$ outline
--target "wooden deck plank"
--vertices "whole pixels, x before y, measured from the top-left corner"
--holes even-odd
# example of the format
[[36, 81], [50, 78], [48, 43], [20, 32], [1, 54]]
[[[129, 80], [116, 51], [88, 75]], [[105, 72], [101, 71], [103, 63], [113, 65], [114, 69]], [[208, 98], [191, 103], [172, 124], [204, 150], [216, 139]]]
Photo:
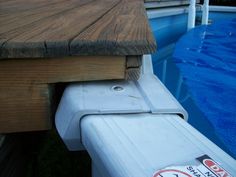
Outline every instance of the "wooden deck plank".
[[[54, 0], [47, 6], [45, 0], [36, 0], [31, 2], [28, 6], [24, 7], [25, 0], [14, 0], [9, 2], [1, 1], [1, 7], [3, 10], [0, 15], [0, 58], [20, 58], [59, 57], [85, 55], [139, 55], [154, 52], [156, 47], [155, 41], [149, 27], [144, 7], [142, 0], [92, 0], [88, 1], [82, 0], [73, 0], [69, 1], [63, 0]], [[110, 21], [107, 24], [106, 20]], [[90, 34], [94, 32], [96, 34]]]
[[18, 4], [16, 0], [13, 4], [8, 5], [4, 10], [4, 6], [0, 4], [3, 8], [1, 8], [0, 23], [0, 24], [4, 26], [5, 27], [0, 29], [0, 33], [6, 33], [14, 29], [19, 29], [19, 28], [32, 23], [57, 14], [60, 13], [71, 10], [79, 6], [81, 7], [85, 4], [91, 2], [89, 1], [78, 1], [77, 3], [73, 1], [58, 0], [58, 2], [53, 1], [51, 2], [46, 1], [42, 3], [32, 3], [32, 2], [28, 5], [24, 5], [29, 3], [25, 2], [24, 4]]
[[61, 11], [61, 12], [43, 19], [34, 22], [22, 27], [13, 30], [7, 33], [7, 35], [14, 38], [9, 40], [4, 46], [2, 52], [2, 56], [7, 58], [27, 58], [28, 56], [35, 57], [55, 57], [66, 56], [70, 55], [69, 50], [70, 40], [80, 32], [87, 28], [90, 24], [97, 20], [97, 18], [103, 15], [120, 1], [114, 0], [113, 1], [107, 0], [99, 0], [97, 1], [93, 1], [82, 6], [80, 5], [75, 8], [69, 10]]
[[[143, 2], [138, 0], [121, 0], [121, 2], [104, 16], [93, 24], [87, 29], [81, 33], [72, 41], [71, 46], [71, 53], [74, 55], [78, 55], [81, 53], [87, 53], [91, 54], [95, 51], [97, 54], [101, 54], [114, 55], [140, 55], [144, 54], [149, 50], [148, 52], [155, 51], [156, 45], [147, 21], [146, 12], [143, 5]], [[90, 48], [93, 50], [86, 50]], [[99, 47], [96, 45], [99, 44]]]

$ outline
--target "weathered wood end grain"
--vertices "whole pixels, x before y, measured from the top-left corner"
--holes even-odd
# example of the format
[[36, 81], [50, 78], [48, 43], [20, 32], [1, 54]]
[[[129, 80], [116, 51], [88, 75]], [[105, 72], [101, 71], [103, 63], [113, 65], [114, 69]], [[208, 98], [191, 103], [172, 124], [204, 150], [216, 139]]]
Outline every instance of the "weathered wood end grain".
[[126, 77], [125, 75], [126, 80], [138, 80], [140, 76], [142, 61], [142, 56], [127, 56], [126, 59], [127, 60], [126, 65]]
[[59, 57], [85, 55], [118, 55], [122, 56], [129, 55], [140, 55], [154, 52], [156, 48], [156, 44], [149, 26], [143, 2], [143, 0], [49, 0], [36, 0], [32, 1], [22, 0], [0, 0], [1, 13], [0, 18], [0, 58], [31, 58], [54, 57]]

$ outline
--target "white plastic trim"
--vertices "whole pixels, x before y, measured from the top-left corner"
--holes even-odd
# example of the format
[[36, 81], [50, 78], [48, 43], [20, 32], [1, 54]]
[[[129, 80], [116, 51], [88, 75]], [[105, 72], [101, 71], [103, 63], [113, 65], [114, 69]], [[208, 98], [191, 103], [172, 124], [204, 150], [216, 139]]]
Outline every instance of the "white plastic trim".
[[[87, 116], [81, 121], [82, 131], [82, 141], [92, 160], [93, 164], [93, 177], [152, 177], [155, 171], [171, 166], [195, 165], [200, 164], [195, 159], [205, 154], [212, 158], [234, 177], [236, 174], [236, 161], [199, 132], [189, 124], [181, 119], [176, 115], [164, 115], [158, 114], [142, 113], [144, 114], [112, 115], [97, 115]], [[192, 174], [188, 176], [201, 176]], [[206, 175], [207, 176], [215, 176], [213, 175]]]
[[154, 73], [153, 70], [152, 60], [151, 55], [144, 55], [142, 61], [142, 75], [147, 74], [153, 75], [152, 74]]
[[[69, 150], [83, 150], [83, 145], [81, 144], [80, 133], [80, 122], [83, 117], [87, 115], [110, 114], [150, 113], [157, 114], [180, 114], [186, 121], [188, 117], [187, 113], [184, 109], [165, 87], [156, 76], [153, 75], [152, 72], [148, 72], [146, 68], [138, 81], [110, 81], [92, 82], [72, 84], [66, 88], [63, 95], [56, 114], [56, 126], [59, 133]], [[151, 62], [149, 61], [145, 66], [150, 67]], [[149, 60], [152, 58], [147, 58], [145, 59]]]
[[236, 12], [236, 7], [224, 6], [209, 6], [209, 10], [213, 12], [213, 11], [216, 12]]
[[188, 7], [177, 7], [173, 8], [173, 7], [171, 8], [157, 9], [147, 10], [147, 15], [149, 19], [164, 17], [168, 16], [172, 16], [181, 14], [188, 13]]

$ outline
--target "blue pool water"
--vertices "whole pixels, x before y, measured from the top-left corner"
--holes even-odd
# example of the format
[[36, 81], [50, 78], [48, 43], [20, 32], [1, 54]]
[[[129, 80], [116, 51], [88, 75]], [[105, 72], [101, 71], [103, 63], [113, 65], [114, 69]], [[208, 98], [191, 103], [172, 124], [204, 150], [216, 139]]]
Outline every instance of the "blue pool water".
[[196, 105], [211, 124], [213, 129], [209, 131], [214, 131], [219, 140], [222, 142], [227, 150], [232, 156], [236, 157], [236, 18], [228, 21], [220, 21], [208, 26], [201, 26], [192, 30], [186, 34], [177, 42], [173, 58], [179, 69], [183, 78], [183, 82], [186, 84], [188, 91]]
[[[189, 91], [189, 87], [187, 86], [183, 77], [180, 73], [174, 61], [172, 56], [176, 46], [176, 42], [180, 37], [186, 33], [187, 23], [187, 14], [181, 14], [165, 17], [161, 17], [149, 20], [158, 45], [158, 51], [152, 55], [153, 64], [154, 72], [171, 92], [179, 101], [188, 112], [189, 114], [189, 118], [188, 122], [201, 132], [220, 147], [236, 159], [235, 151], [231, 142], [231, 148], [227, 145], [228, 143], [224, 140], [222, 140], [222, 136], [215, 130], [219, 128], [217, 128], [213, 125], [213, 122], [208, 119], [207, 116], [199, 107]], [[210, 13], [210, 17], [213, 23], [215, 23], [223, 18], [223, 20], [230, 19], [236, 14], [232, 13], [227, 13], [227, 15], [222, 14]], [[234, 130], [234, 136], [236, 133]], [[216, 101], [215, 99], [212, 100]]]

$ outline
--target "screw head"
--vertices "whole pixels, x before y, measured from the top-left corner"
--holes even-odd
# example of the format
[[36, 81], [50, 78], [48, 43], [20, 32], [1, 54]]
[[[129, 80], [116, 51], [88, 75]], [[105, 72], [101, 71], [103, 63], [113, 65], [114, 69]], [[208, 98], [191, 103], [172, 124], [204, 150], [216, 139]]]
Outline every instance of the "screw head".
[[118, 85], [114, 86], [113, 85], [112, 90], [118, 92], [125, 90], [124, 89], [122, 86]]

